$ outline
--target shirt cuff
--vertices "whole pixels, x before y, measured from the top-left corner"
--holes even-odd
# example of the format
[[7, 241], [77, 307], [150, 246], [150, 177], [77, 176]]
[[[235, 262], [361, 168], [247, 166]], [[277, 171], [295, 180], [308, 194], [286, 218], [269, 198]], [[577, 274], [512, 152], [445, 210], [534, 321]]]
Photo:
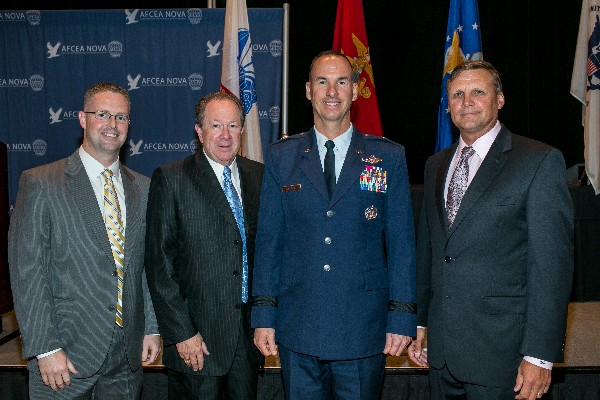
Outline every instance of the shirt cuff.
[[528, 356], [524, 356], [524, 360], [534, 365], [550, 370], [552, 370], [553, 364], [554, 363], [550, 362], [536, 358]]
[[45, 357], [55, 353], [61, 350], [62, 350], [62, 348], [58, 348], [58, 349], [38, 355], [36, 357], [38, 360]]

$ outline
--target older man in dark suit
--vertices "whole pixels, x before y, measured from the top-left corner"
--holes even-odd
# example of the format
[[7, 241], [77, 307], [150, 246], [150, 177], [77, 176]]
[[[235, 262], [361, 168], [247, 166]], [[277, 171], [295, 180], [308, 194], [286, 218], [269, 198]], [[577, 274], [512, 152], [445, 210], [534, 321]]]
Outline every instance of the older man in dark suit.
[[207, 95], [198, 102], [195, 112], [196, 122], [195, 128], [202, 146], [195, 155], [160, 167], [153, 173], [150, 190], [147, 222], [148, 226], [146, 260], [149, 284], [165, 346], [163, 362], [169, 368], [168, 383], [169, 399], [218, 400], [222, 398], [248, 400], [256, 398], [258, 372], [264, 358], [253, 347], [248, 296], [254, 253], [254, 245], [263, 167], [260, 163], [238, 156], [244, 124], [244, 109], [239, 100], [231, 94], [219, 92]]
[[505, 103], [499, 74], [491, 64], [483, 61], [469, 61], [455, 68], [447, 82], [451, 118], [461, 132], [458, 143], [432, 156], [426, 165], [417, 254], [418, 324], [427, 328], [428, 354], [421, 348], [425, 330], [419, 329], [418, 339], [409, 347], [409, 354], [420, 366], [429, 363], [432, 399], [535, 399], [547, 392], [550, 386], [552, 362], [562, 362], [568, 301], [571, 287], [573, 264], [573, 209], [566, 182], [566, 169], [561, 153], [548, 145], [513, 134], [498, 121], [498, 111]]
[[79, 111], [79, 122], [84, 131], [83, 145], [68, 158], [26, 171], [22, 174], [15, 208], [12, 215], [9, 236], [9, 260], [16, 313], [23, 343], [23, 357], [32, 357], [28, 363], [30, 395], [32, 399], [60, 398], [73, 399], [115, 399], [130, 400], [139, 397], [142, 383], [142, 364], [153, 363], [159, 351], [160, 340], [144, 271], [145, 217], [149, 179], [123, 166], [119, 160], [119, 151], [128, 136], [130, 102], [128, 92], [113, 83], [100, 83], [91, 87], [84, 95], [84, 111]]
[[387, 355], [399, 355], [415, 333], [415, 259], [412, 205], [403, 146], [383, 138], [365, 135], [355, 129], [350, 122], [350, 108], [358, 93], [358, 86], [349, 61], [343, 54], [328, 50], [314, 58], [306, 87], [306, 96], [313, 105], [314, 128], [304, 134], [296, 135], [272, 145], [266, 162], [257, 240], [257, 254], [253, 296], [252, 325], [256, 327], [255, 342], [264, 355], [279, 353], [285, 392], [288, 400], [303, 399], [378, 399]]

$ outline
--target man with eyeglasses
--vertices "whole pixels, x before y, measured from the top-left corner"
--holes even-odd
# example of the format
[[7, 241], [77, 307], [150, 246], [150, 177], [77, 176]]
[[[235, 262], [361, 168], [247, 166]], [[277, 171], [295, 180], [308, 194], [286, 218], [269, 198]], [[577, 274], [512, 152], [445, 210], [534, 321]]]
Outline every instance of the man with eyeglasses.
[[142, 366], [152, 363], [158, 355], [161, 342], [144, 272], [144, 253], [145, 219], [149, 179], [120, 164], [119, 152], [127, 136], [129, 125], [130, 99], [126, 90], [114, 83], [97, 83], [84, 94], [84, 111], [79, 112], [79, 121], [83, 131], [82, 146], [67, 158], [23, 172], [9, 230], [9, 261], [15, 308], [23, 345], [23, 357], [28, 358], [30, 399], [48, 399], [53, 398], [131, 400], [139, 397], [142, 383]]
[[252, 342], [253, 332], [250, 328], [250, 292], [261, 183], [263, 165], [238, 155], [245, 118], [243, 105], [237, 97], [225, 92], [216, 92], [204, 96], [195, 107], [195, 130], [202, 145], [194, 155], [159, 167], [153, 172], [149, 194], [147, 219], [146, 264], [149, 285], [164, 345], [163, 364], [168, 367], [168, 399], [216, 400], [221, 399], [256, 400], [259, 368], [264, 360]]

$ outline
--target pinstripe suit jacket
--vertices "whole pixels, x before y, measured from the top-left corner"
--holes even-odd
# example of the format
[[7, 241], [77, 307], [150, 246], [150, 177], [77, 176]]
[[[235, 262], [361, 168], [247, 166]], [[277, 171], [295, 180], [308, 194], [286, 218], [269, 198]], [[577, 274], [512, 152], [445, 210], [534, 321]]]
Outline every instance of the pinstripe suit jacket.
[[[147, 220], [146, 257], [149, 285], [154, 302], [160, 329], [164, 342], [163, 363], [168, 367], [181, 372], [194, 373], [179, 357], [175, 344], [190, 338], [199, 332], [207, 345], [210, 355], [205, 357], [204, 368], [194, 374], [222, 376], [231, 368], [241, 328], [252, 349], [252, 333], [249, 327], [249, 307], [241, 307], [242, 241], [236, 222], [221, 186], [203, 151], [199, 150], [196, 155], [159, 167], [154, 171], [151, 182]], [[240, 176], [250, 275], [252, 270], [260, 189], [263, 169], [262, 164], [237, 156], [237, 163]]]
[[[117, 280], [114, 260], [95, 193], [77, 151], [70, 157], [23, 172], [9, 230], [9, 264], [15, 307], [23, 344], [23, 357], [33, 357], [28, 364], [29, 370], [38, 371], [35, 356], [62, 347], [78, 371], [77, 378], [89, 377], [98, 371], [108, 351], [115, 323], [115, 308], [117, 296]], [[144, 252], [145, 214], [149, 179], [121, 165], [126, 207], [125, 277], [123, 299], [124, 330], [127, 358], [133, 371], [140, 367], [143, 334], [158, 332], [144, 272], [143, 258]]]

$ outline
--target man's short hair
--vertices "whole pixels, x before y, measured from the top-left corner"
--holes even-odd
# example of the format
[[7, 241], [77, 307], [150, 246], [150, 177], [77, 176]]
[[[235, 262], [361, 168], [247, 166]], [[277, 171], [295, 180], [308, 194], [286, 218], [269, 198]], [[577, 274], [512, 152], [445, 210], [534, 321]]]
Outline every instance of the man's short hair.
[[201, 98], [195, 107], [195, 120], [198, 126], [202, 127], [205, 116], [206, 107], [210, 101], [217, 100], [228, 100], [233, 102], [237, 107], [239, 111], [240, 115], [240, 126], [243, 127], [245, 120], [245, 111], [244, 107], [239, 98], [232, 94], [227, 92], [220, 92], [216, 92], [210, 93]]

